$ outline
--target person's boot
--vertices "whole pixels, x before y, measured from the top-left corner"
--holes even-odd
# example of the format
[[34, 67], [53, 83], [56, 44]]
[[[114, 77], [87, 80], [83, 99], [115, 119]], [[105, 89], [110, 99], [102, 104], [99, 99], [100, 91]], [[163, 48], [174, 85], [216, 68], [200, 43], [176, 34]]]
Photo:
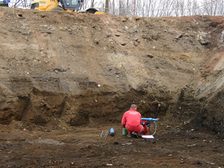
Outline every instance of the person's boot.
[[132, 138], [138, 138], [138, 134], [134, 132], [132, 132], [131, 135]]

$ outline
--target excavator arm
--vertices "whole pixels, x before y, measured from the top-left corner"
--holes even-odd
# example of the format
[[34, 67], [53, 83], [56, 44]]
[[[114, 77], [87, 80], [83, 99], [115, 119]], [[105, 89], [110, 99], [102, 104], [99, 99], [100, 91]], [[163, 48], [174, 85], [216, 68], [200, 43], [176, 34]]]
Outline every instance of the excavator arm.
[[40, 11], [52, 11], [60, 6], [59, 5], [59, 4], [57, 0], [33, 0], [31, 5], [31, 9], [36, 9]]

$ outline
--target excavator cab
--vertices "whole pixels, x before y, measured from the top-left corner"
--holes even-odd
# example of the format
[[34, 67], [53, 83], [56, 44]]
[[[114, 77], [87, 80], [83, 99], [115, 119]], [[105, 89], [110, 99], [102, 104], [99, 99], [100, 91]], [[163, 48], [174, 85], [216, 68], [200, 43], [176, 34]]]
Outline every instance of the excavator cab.
[[59, 0], [59, 3], [61, 3], [63, 9], [67, 9], [77, 11], [81, 10], [82, 5], [83, 1], [84, 0]]
[[10, 0], [0, 0], [0, 6], [3, 6], [8, 7], [8, 2], [9, 4]]

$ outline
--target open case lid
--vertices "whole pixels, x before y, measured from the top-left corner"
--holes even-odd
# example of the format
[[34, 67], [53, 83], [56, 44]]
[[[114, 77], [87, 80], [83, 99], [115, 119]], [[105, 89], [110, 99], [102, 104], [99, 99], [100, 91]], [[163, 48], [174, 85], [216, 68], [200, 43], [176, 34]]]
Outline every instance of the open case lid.
[[147, 139], [154, 139], [154, 136], [152, 135], [142, 135], [142, 138]]

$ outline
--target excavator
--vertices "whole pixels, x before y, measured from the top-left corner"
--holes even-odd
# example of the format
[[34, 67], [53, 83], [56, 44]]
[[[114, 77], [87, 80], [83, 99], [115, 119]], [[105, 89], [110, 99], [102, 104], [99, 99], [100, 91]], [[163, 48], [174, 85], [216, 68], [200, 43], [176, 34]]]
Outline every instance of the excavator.
[[31, 7], [31, 9], [35, 9], [41, 11], [61, 11], [61, 10], [69, 12], [73, 12], [73, 11], [77, 12], [81, 12], [97, 14], [102, 14], [105, 12], [101, 12], [94, 8], [90, 8], [83, 11], [81, 10], [84, 2], [84, 0], [32, 0]]
[[8, 7], [9, 0], [0, 0], [0, 6], [3, 6]]

